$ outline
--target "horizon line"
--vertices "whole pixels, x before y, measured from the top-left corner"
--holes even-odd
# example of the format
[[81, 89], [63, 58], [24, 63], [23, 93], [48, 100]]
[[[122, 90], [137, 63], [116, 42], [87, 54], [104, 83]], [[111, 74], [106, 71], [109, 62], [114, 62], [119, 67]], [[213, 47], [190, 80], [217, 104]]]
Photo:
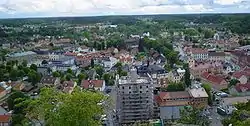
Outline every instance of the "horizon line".
[[105, 15], [82, 15], [84, 16], [78, 15], [73, 15], [57, 16], [31, 16], [23, 17], [19, 17], [15, 18], [17, 17], [1, 18], [0, 16], [0, 20], [6, 20], [23, 19], [29, 19], [46, 18], [83, 18], [100, 17], [110, 17], [114, 16], [112, 17], [125, 16], [161, 16], [166, 15], [164, 16], [171, 15], [210, 15], [208, 14], [217, 15], [229, 15], [240, 14], [238, 15], [243, 14], [250, 14], [250, 12], [231, 12], [233, 13], [229, 12], [228, 13], [216, 12], [206, 12], [208, 13], [204, 12], [206, 13], [175, 13], [177, 14], [172, 13], [160, 14], [162, 13], [158, 14], [119, 14], [115, 15], [117, 14]]

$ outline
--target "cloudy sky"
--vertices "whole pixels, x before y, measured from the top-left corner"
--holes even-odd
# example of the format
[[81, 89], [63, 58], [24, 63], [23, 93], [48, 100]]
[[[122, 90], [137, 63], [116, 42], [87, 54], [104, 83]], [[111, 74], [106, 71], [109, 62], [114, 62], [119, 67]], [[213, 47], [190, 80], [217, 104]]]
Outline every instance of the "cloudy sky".
[[197, 13], [250, 13], [250, 0], [0, 0], [0, 18], [32, 17], [70, 16], [84, 16], [115, 15], [146, 14], [174, 14]]

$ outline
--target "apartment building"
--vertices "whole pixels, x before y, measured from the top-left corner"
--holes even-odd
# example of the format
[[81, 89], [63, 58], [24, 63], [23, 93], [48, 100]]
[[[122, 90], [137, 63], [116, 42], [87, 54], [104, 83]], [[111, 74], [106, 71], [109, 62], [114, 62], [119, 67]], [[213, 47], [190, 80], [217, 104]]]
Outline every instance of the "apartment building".
[[153, 82], [150, 76], [145, 77], [141, 77], [137, 75], [137, 70], [134, 68], [132, 68], [129, 75], [125, 77], [121, 77], [121, 78], [117, 77], [118, 93], [117, 97], [118, 106], [119, 110], [118, 108], [119, 121], [120, 125], [128, 124], [132, 124], [138, 121], [143, 122], [147, 122], [152, 118], [153, 112]]

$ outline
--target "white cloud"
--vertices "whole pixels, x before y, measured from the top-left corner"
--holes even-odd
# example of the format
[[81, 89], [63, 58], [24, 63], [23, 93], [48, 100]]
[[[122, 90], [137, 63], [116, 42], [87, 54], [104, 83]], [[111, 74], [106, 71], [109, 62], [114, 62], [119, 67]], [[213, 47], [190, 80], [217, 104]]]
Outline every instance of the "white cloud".
[[234, 4], [239, 3], [244, 0], [215, 0], [214, 2], [221, 5], [230, 5]]
[[[4, 1], [5, 0], [0, 0], [0, 14], [10, 14], [14, 12], [16, 14], [23, 14], [34, 15], [38, 13], [40, 14], [43, 13], [49, 16], [54, 15], [52, 16], [75, 15], [92, 15], [127, 14], [153, 14], [161, 13], [159, 14], [170, 13], [201, 13], [214, 11], [222, 12], [219, 10], [223, 10], [223, 12], [230, 12], [239, 11], [236, 9], [241, 9], [240, 11], [245, 11], [249, 12], [248, 8], [249, 8], [247, 4], [243, 4], [243, 0], [8, 0]], [[245, 1], [250, 2], [250, 0], [244, 0]]]

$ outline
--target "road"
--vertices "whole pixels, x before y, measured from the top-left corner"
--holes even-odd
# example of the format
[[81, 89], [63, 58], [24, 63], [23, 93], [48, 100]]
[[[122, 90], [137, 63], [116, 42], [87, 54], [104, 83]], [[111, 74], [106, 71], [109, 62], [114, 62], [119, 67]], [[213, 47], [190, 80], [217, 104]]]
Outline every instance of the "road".
[[217, 112], [217, 106], [213, 106], [211, 111], [210, 112], [211, 115], [209, 116], [213, 119], [211, 119], [211, 124], [209, 125], [214, 126], [223, 126], [221, 122], [221, 120], [224, 118], [220, 116]]
[[110, 87], [108, 88], [112, 90], [110, 91], [112, 92], [108, 93], [110, 99], [109, 102], [110, 102], [106, 108], [107, 108], [105, 111], [107, 118], [106, 125], [109, 126], [116, 126], [117, 122], [116, 117], [116, 112], [115, 112], [117, 104], [116, 105], [117, 101], [117, 88], [116, 90], [115, 86]]
[[250, 100], [250, 96], [244, 96], [242, 97], [232, 97], [222, 98], [222, 102], [224, 102], [224, 105], [233, 105], [233, 104], [241, 102], [241, 103], [244, 102], [248, 102], [246, 101]]

